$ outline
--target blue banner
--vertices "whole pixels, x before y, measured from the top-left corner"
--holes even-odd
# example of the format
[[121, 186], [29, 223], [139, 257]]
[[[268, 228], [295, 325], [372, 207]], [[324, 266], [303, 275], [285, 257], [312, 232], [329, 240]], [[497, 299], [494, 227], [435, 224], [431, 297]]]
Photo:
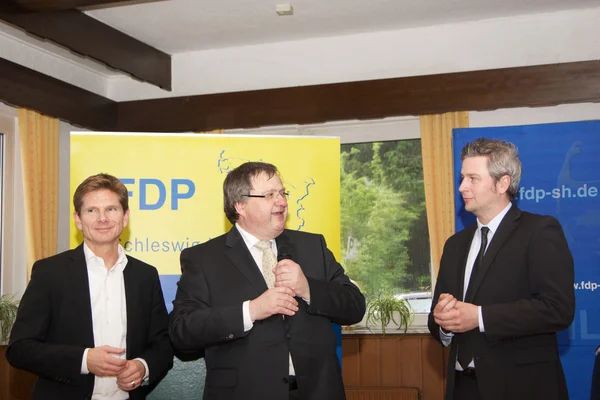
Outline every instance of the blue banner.
[[[600, 194], [600, 121], [577, 122], [503, 127], [454, 129], [454, 165], [456, 188], [460, 185], [460, 152], [465, 144], [479, 137], [509, 141], [517, 145], [523, 168], [523, 175], [515, 201], [521, 210], [557, 217], [561, 223], [575, 261], [575, 275], [576, 311], [575, 320], [568, 330], [559, 333], [559, 348], [568, 386], [570, 398], [576, 400], [589, 400], [595, 349], [600, 345]], [[457, 231], [475, 222], [475, 217], [464, 210], [464, 203], [457, 189], [455, 196]]]

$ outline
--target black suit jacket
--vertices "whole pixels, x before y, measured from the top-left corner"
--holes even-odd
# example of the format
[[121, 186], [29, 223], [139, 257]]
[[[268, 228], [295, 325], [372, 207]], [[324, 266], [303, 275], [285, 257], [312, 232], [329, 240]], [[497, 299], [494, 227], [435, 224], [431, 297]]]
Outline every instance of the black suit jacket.
[[600, 356], [599, 347], [596, 351], [597, 353], [595, 359], [592, 375], [591, 389], [590, 400], [600, 400]]
[[288, 356], [292, 356], [301, 399], [337, 400], [345, 398], [340, 366], [336, 353], [336, 341], [331, 323], [350, 324], [360, 321], [365, 313], [365, 300], [357, 287], [351, 283], [341, 267], [327, 247], [322, 235], [286, 230], [276, 240], [289, 239], [292, 259], [301, 266], [310, 286], [310, 305], [298, 297], [299, 311], [291, 318], [278, 315], [256, 322], [251, 330], [244, 332], [242, 302], [259, 297], [267, 288], [263, 277], [238, 230], [234, 227], [226, 234], [200, 245], [184, 250], [181, 255], [182, 275], [178, 287], [170, 324], [171, 341], [177, 350], [186, 351], [204, 350], [207, 371], [204, 399], [247, 399], [276, 400], [287, 399], [289, 391], [287, 381], [289, 371]]
[[[448, 367], [447, 400], [453, 399], [457, 345], [468, 340], [474, 354], [479, 390], [483, 400], [568, 400], [568, 394], [558, 351], [556, 332], [567, 328], [573, 320], [575, 307], [573, 260], [560, 224], [555, 218], [523, 212], [513, 205], [502, 220], [487, 249], [475, 281], [475, 288], [464, 301], [482, 307], [484, 334], [477, 329], [461, 334], [456, 334], [452, 339]], [[450, 237], [445, 244], [432, 304], [432, 311], [429, 316], [429, 329], [434, 337], [440, 341], [439, 325], [433, 320], [433, 310], [441, 293], [450, 293], [462, 301], [465, 269], [470, 245], [477, 228], [476, 224]]]
[[[13, 367], [26, 370], [38, 375], [32, 394], [32, 399], [80, 399], [91, 398], [94, 382], [94, 374], [81, 375], [81, 366], [84, 349], [96, 347], [94, 341], [88, 276], [83, 244], [76, 248], [36, 262], [33, 267], [31, 279], [21, 301], [6, 353], [6, 358]], [[127, 321], [126, 359], [142, 358], [147, 362], [149, 370], [149, 384], [130, 392], [130, 399], [144, 399], [149, 388], [157, 382], [172, 367], [173, 353], [168, 336], [168, 317], [156, 268], [127, 255], [128, 262], [123, 272], [126, 297]]]

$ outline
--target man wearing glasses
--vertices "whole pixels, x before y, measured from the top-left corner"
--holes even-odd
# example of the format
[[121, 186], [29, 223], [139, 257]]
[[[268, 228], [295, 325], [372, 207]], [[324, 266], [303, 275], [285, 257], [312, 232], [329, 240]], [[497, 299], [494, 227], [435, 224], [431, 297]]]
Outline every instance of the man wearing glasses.
[[336, 342], [331, 322], [346, 325], [361, 321], [365, 311], [365, 300], [357, 287], [353, 285], [326, 245], [322, 235], [286, 230], [287, 195], [277, 168], [269, 163], [248, 162], [231, 171], [224, 181], [224, 211], [233, 226], [228, 233], [204, 243], [184, 250], [181, 255], [182, 276], [179, 283], [170, 324], [170, 335], [175, 348], [183, 352], [204, 351], [207, 370], [204, 399], [314, 399], [333, 400], [345, 398], [339, 362], [336, 353]]

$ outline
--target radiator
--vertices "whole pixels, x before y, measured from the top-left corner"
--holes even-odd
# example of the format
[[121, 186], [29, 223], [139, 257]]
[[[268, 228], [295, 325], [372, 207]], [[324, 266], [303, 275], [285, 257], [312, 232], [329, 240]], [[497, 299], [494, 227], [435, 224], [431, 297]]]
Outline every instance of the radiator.
[[346, 387], [345, 389], [347, 400], [420, 400], [419, 391], [417, 388], [358, 388]]

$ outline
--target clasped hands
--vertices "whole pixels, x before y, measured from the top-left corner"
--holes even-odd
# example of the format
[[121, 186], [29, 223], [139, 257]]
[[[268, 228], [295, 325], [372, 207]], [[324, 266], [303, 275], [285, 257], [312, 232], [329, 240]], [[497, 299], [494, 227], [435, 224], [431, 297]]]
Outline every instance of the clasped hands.
[[442, 293], [439, 298], [437, 303], [433, 311], [433, 316], [436, 323], [446, 331], [457, 333], [462, 333], [473, 329], [479, 326], [478, 306], [473, 304], [459, 301], [451, 294], [447, 293]]
[[128, 391], [138, 388], [141, 384], [145, 374], [145, 367], [143, 363], [138, 360], [127, 360], [118, 357], [125, 353], [125, 349], [117, 348], [106, 345], [90, 349], [87, 354], [87, 366], [89, 371], [95, 375], [101, 377], [113, 376], [117, 378], [117, 385], [121, 390]]
[[290, 259], [284, 259], [279, 261], [273, 270], [275, 277], [275, 286], [267, 290], [260, 296], [255, 299], [250, 301], [249, 306], [250, 316], [253, 321], [265, 319], [275, 314], [280, 314], [288, 316], [293, 316], [298, 310], [298, 303], [295, 297], [299, 297], [309, 301], [310, 299], [310, 294], [308, 282], [300, 266]]

